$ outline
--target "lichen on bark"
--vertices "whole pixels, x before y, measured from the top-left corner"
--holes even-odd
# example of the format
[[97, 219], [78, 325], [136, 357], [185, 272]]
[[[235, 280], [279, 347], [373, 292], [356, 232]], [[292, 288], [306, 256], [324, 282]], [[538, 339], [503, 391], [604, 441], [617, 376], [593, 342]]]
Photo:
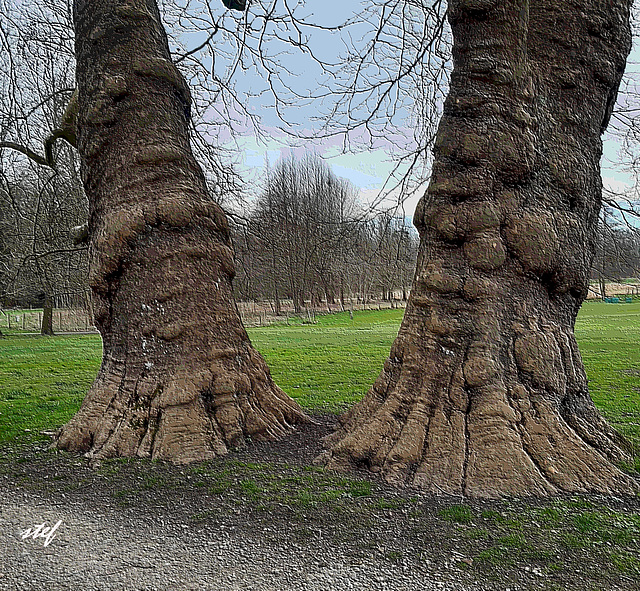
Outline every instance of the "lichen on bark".
[[[402, 325], [380, 376], [364, 399], [341, 418], [341, 428], [327, 440], [327, 449], [317, 461], [335, 470], [363, 467], [379, 473], [390, 483], [441, 493], [472, 496], [545, 495], [567, 492], [635, 493], [639, 486], [615, 466], [629, 455], [628, 443], [602, 419], [588, 393], [587, 380], [573, 331], [576, 316], [587, 290], [602, 191], [598, 165], [602, 150], [600, 135], [607, 124], [630, 46], [629, 1], [580, 0], [568, 3], [555, 0], [451, 0], [448, 12], [454, 39], [451, 85], [434, 149], [435, 158], [429, 187], [413, 217], [421, 238], [415, 279]], [[599, 73], [604, 62], [607, 75]]]

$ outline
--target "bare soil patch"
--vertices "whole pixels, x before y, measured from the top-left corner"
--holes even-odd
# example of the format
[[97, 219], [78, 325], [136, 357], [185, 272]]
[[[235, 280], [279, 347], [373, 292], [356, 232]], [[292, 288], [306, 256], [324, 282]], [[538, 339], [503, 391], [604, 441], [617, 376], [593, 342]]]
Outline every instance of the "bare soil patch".
[[109, 460], [93, 471], [82, 456], [49, 450], [47, 440], [17, 447], [5, 444], [0, 450], [0, 499], [23, 494], [43, 502], [102, 513], [125, 514], [140, 520], [154, 518], [215, 531], [232, 531], [244, 538], [278, 548], [293, 548], [311, 557], [333, 555], [360, 565], [383, 565], [388, 572], [406, 573], [425, 570], [439, 581], [465, 581], [475, 589], [640, 589], [640, 500], [586, 495], [548, 499], [507, 499], [495, 501], [471, 501], [454, 497], [421, 495], [412, 490], [397, 490], [385, 486], [369, 473], [343, 475], [322, 471], [311, 463], [322, 447], [322, 438], [335, 427], [334, 415], [317, 415], [313, 424], [302, 426], [296, 433], [276, 443], [258, 443], [211, 462], [181, 467], [143, 460]]

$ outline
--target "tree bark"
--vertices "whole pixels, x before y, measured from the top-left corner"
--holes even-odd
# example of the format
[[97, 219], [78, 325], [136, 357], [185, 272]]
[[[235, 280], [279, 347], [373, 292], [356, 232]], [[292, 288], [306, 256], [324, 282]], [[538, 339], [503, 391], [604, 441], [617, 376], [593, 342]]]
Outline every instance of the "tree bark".
[[43, 315], [42, 319], [41, 328], [41, 335], [46, 336], [54, 336], [53, 323], [53, 315], [54, 303], [53, 299], [49, 293], [46, 293], [44, 299]]
[[192, 155], [188, 135], [190, 95], [186, 83], [170, 59], [167, 38], [154, 0], [75, 0], [74, 9], [79, 99], [78, 140], [84, 185], [90, 204], [90, 277], [96, 326], [102, 335], [104, 352], [100, 370], [78, 413], [58, 432], [57, 447], [87, 453], [94, 461], [111, 456], [141, 456], [181, 463], [210, 459], [253, 439], [272, 439], [288, 433], [294, 424], [307, 419], [301, 409], [274, 384], [262, 356], [253, 348], [241, 321], [232, 293], [234, 266], [228, 223], [220, 207], [208, 196], [203, 173]]
[[416, 210], [414, 221], [421, 238], [417, 267], [405, 317], [381, 374], [365, 398], [342, 418], [342, 427], [329, 441], [330, 449], [319, 459], [331, 468], [365, 467], [380, 472], [387, 481], [438, 493], [486, 497], [506, 495], [546, 495], [565, 492], [633, 493], [637, 485], [613, 464], [628, 457], [628, 443], [601, 418], [588, 393], [587, 380], [573, 331], [577, 312], [587, 293], [601, 198], [599, 164], [602, 148], [600, 137], [608, 123], [630, 47], [629, 0], [451, 0], [448, 13], [454, 36], [454, 70], [434, 150], [435, 158], [429, 188]]

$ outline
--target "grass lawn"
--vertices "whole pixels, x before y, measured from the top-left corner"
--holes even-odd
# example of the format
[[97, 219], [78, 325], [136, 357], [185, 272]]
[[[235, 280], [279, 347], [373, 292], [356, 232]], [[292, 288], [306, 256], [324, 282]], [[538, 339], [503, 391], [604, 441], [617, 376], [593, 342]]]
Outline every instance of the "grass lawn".
[[[264, 355], [278, 384], [310, 412], [339, 412], [349, 407], [364, 395], [382, 367], [402, 317], [403, 310], [357, 311], [352, 319], [345, 313], [318, 317], [317, 324], [278, 325], [250, 329], [250, 335], [255, 345]], [[41, 430], [54, 430], [70, 418], [78, 407], [99, 368], [101, 343], [99, 337], [90, 335], [50, 337], [28, 336], [13, 333], [0, 340], [0, 441], [27, 441], [39, 436]], [[640, 302], [629, 304], [606, 304], [599, 302], [586, 302], [581, 311], [576, 326], [576, 332], [589, 378], [592, 397], [607, 419], [635, 444], [636, 455], [640, 457]]]
[[629, 439], [633, 443], [636, 459], [636, 470], [640, 472], [640, 302], [636, 301], [632, 304], [607, 304], [600, 302], [588, 302], [584, 304], [579, 315], [575, 330], [588, 376], [590, 392], [595, 403], [607, 420]]

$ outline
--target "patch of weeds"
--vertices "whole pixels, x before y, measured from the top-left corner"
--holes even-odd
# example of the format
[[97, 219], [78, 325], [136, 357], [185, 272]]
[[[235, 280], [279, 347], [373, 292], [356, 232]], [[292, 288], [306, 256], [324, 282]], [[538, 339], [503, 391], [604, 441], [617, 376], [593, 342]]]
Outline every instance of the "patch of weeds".
[[442, 518], [448, 521], [465, 525], [471, 523], [473, 519], [473, 515], [470, 508], [466, 505], [453, 505], [439, 511], [438, 515]]
[[478, 553], [475, 559], [481, 566], [509, 566], [513, 564], [515, 560], [523, 557], [521, 556], [529, 547], [523, 535], [518, 533], [505, 536], [498, 539], [494, 545]]
[[485, 539], [489, 536], [489, 532], [483, 528], [471, 528], [464, 531], [464, 536], [471, 540], [478, 540]]
[[505, 518], [498, 512], [494, 510], [483, 510], [480, 515], [482, 519], [493, 521], [497, 523], [501, 523], [505, 521]]
[[160, 475], [148, 474], [144, 474], [142, 483], [141, 487], [144, 489], [157, 489], [163, 487], [167, 484], [166, 480]]
[[133, 505], [135, 500], [135, 491], [131, 490], [123, 489], [121, 490], [117, 490], [112, 492], [112, 497], [116, 499], [118, 507], [128, 507]]
[[553, 559], [554, 555], [550, 550], [538, 548], [527, 547], [526, 552], [523, 553], [526, 555], [527, 560], [536, 562], [541, 563], [549, 563]]
[[534, 514], [538, 520], [547, 525], [556, 525], [560, 523], [562, 519], [560, 512], [556, 508], [552, 507], [544, 507], [544, 508], [536, 510]]
[[351, 481], [347, 492], [353, 497], [366, 497], [371, 496], [371, 483], [367, 481]]
[[208, 490], [211, 494], [218, 495], [222, 495], [229, 491], [233, 487], [231, 482], [228, 478], [221, 477], [214, 482], [210, 484]]
[[632, 554], [628, 552], [614, 551], [609, 554], [609, 559], [612, 565], [620, 572], [630, 575], [640, 576], [640, 557], [636, 554]]
[[190, 519], [194, 521], [204, 521], [212, 517], [216, 517], [218, 515], [218, 511], [214, 510], [207, 510], [191, 515]]
[[632, 476], [636, 476], [640, 474], [640, 452], [633, 459], [629, 461], [623, 460], [617, 463], [617, 467], [622, 471]]
[[517, 549], [524, 549], [527, 545], [526, 540], [522, 534], [511, 534], [500, 538], [497, 543], [502, 547], [506, 548]]
[[563, 533], [561, 537], [561, 541], [564, 546], [570, 549], [578, 549], [584, 547], [585, 544], [583, 540], [579, 538], [575, 535], [570, 533]]
[[374, 507], [378, 509], [396, 509], [400, 508], [404, 505], [406, 501], [402, 499], [394, 499], [390, 500], [385, 498], [380, 498], [374, 503]]
[[339, 499], [344, 496], [343, 492], [339, 490], [329, 490], [321, 493], [320, 498], [321, 502], [328, 502], [335, 501]]
[[121, 465], [113, 460], [103, 463], [98, 467], [97, 473], [101, 476], [107, 476], [105, 477], [113, 476], [119, 473], [121, 469]]
[[198, 465], [191, 468], [190, 467], [190, 471], [192, 474], [203, 475], [209, 475], [211, 471], [211, 466], [207, 463], [202, 463]]
[[128, 490], [117, 490], [112, 492], [112, 496], [117, 499], [124, 498], [130, 496], [134, 494], [134, 491]]
[[252, 499], [257, 500], [263, 491], [261, 487], [252, 479], [246, 479], [239, 482], [244, 494], [245, 494]]
[[291, 485], [302, 486], [309, 482], [306, 477], [300, 476], [286, 476], [280, 479], [282, 484]]
[[527, 524], [527, 520], [521, 517], [517, 517], [513, 518], [505, 517], [502, 522], [504, 526], [512, 530], [522, 531]]
[[606, 541], [609, 541], [617, 545], [630, 545], [635, 542], [635, 538], [640, 532], [633, 533], [630, 528], [622, 528], [624, 529], [605, 530], [600, 534], [600, 538]]
[[601, 524], [601, 519], [600, 515], [594, 512], [587, 512], [577, 515], [573, 519], [574, 527], [579, 531], [583, 533], [592, 533], [597, 531]]
[[482, 565], [497, 566], [508, 562], [509, 554], [509, 550], [506, 548], [498, 546], [493, 546], [482, 551], [476, 556], [475, 561]]
[[591, 502], [584, 499], [581, 499], [573, 499], [567, 503], [568, 507], [575, 509], [593, 509], [594, 505]]
[[315, 500], [313, 495], [310, 491], [304, 490], [299, 492], [296, 496], [292, 498], [292, 504], [296, 505], [300, 507], [309, 507], [314, 505]]

